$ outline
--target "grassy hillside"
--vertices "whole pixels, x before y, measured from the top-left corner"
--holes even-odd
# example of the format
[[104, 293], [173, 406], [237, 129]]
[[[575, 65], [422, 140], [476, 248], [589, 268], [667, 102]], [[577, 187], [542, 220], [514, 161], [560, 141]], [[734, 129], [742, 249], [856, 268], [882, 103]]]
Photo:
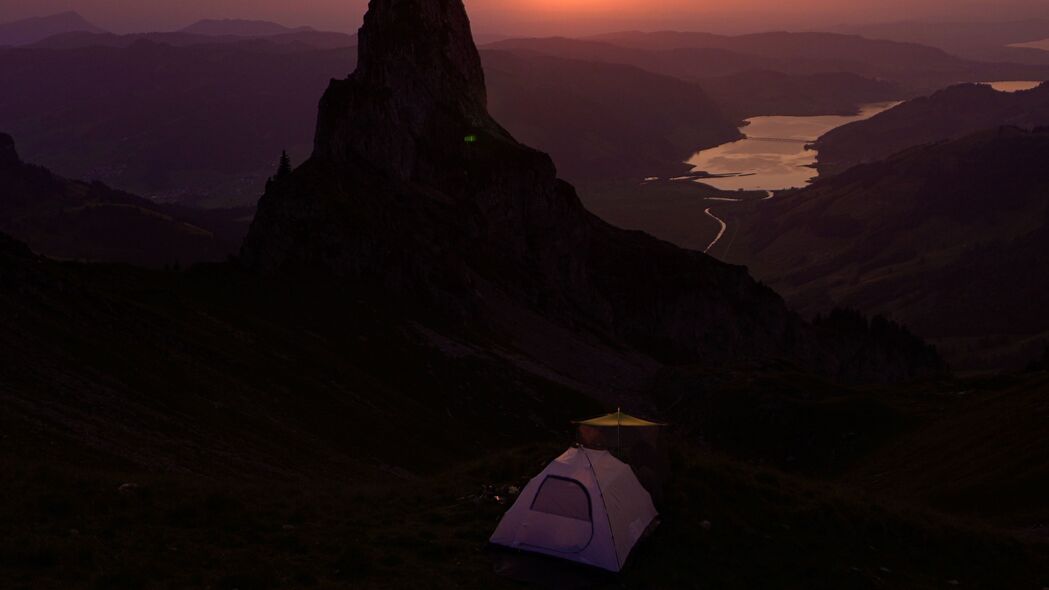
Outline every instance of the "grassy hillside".
[[[480, 455], [438, 475], [417, 479], [386, 479], [335, 485], [326, 479], [283, 484], [256, 483], [3, 463], [9, 484], [1, 491], [0, 521], [8, 532], [0, 543], [0, 582], [8, 588], [35, 587], [151, 588], [156, 587], [269, 588], [311, 587], [330, 588], [514, 588], [527, 587], [610, 588], [943, 588], [1039, 588], [1049, 581], [1046, 547], [879, 502], [833, 486], [807, 483], [777, 472], [753, 468], [684, 447], [674, 448], [675, 474], [661, 509], [663, 524], [636, 551], [622, 577], [563, 567], [542, 558], [524, 561], [487, 545], [487, 539], [512, 499], [505, 491], [536, 473], [561, 447], [552, 439], [541, 445]], [[516, 564], [514, 578], [497, 574]]]
[[[611, 577], [535, 564], [508, 570], [506, 555], [485, 546], [514, 486], [519, 487], [571, 441], [569, 420], [601, 410], [576, 391], [492, 353], [505, 343], [489, 342], [488, 351], [435, 337], [408, 322], [413, 310], [383, 308], [368, 294], [302, 283], [276, 283], [211, 266], [179, 273], [53, 263], [36, 259], [15, 243], [4, 242], [0, 259], [1, 357], [0, 466], [8, 476], [0, 494], [0, 586], [134, 588], [205, 586], [216, 588], [340, 587], [389, 588], [410, 586], [483, 588], [520, 587], [519, 574], [552, 576], [575, 587], [742, 588], [941, 587], [955, 580], [969, 588], [1040, 587], [1049, 581], [1045, 544], [1010, 531], [1042, 511], [1041, 499], [1030, 495], [1023, 511], [971, 524], [972, 507], [867, 481], [889, 465], [904, 486], [924, 461], [936, 463], [967, 439], [978, 416], [996, 416], [985, 425], [989, 442], [1002, 441], [974, 468], [988, 475], [977, 489], [986, 497], [1030, 484], [1039, 464], [1001, 460], [1039, 434], [1041, 421], [1027, 404], [1046, 388], [1044, 380], [1001, 392], [979, 385], [970, 399], [951, 395], [955, 382], [848, 389], [775, 364], [697, 370], [671, 368], [655, 386], [656, 413], [670, 418], [671, 475], [660, 506], [665, 522], [640, 548], [624, 576]], [[948, 470], [929, 469], [913, 480], [923, 491], [960, 489]], [[920, 457], [896, 451], [909, 440], [941, 442], [912, 446]], [[997, 425], [1012, 423], [1015, 437], [995, 436]], [[443, 334], [465, 333], [469, 326], [441, 326]]]
[[1041, 164], [1049, 152], [1049, 132], [1003, 128], [905, 151], [879, 162], [861, 166], [764, 203], [741, 207], [732, 221], [740, 228], [730, 260], [748, 265], [756, 276], [768, 281], [805, 315], [813, 315], [839, 305], [889, 315], [924, 337], [938, 341], [958, 368], [1020, 368], [1042, 350], [1040, 341], [1049, 329], [1049, 319], [1041, 302], [1048, 288], [1042, 275], [1031, 270], [1043, 267], [1047, 240], [1045, 191], [1049, 181]]

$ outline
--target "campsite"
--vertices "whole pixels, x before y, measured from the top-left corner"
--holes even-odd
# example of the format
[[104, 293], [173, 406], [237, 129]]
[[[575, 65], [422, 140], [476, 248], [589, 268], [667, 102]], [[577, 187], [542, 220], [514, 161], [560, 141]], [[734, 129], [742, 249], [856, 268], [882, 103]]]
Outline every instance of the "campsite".
[[296, 2], [62, 0], [63, 4], [0, 3], [0, 590], [513, 589], [1049, 590], [1049, 200], [1049, 18], [1033, 0], [796, 0], [670, 0], [307, 0]]

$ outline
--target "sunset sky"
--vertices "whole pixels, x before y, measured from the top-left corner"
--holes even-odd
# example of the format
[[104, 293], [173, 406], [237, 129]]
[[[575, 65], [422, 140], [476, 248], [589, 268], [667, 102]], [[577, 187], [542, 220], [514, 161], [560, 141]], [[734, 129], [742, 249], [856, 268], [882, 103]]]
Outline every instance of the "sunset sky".
[[[683, 29], [740, 32], [774, 28], [807, 29], [850, 23], [922, 19], [947, 21], [1022, 18], [1046, 13], [1047, 0], [794, 0], [787, 2], [780, 0], [466, 0], [476, 27], [481, 32], [515, 34], [570, 34], [624, 29]], [[98, 25], [116, 32], [177, 29], [201, 18], [251, 18], [273, 20], [290, 25], [310, 25], [322, 29], [351, 31], [358, 28], [367, 0], [0, 0], [0, 22], [74, 9]]]

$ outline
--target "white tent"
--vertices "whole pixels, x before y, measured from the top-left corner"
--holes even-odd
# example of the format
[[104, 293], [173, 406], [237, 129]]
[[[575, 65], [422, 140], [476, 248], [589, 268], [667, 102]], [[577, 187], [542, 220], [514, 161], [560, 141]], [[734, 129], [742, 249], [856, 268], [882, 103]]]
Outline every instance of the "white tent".
[[505, 514], [490, 541], [497, 545], [554, 556], [616, 572], [620, 571], [634, 546], [658, 515], [649, 494], [640, 483], [630, 467], [607, 452], [578, 447], [569, 449], [529, 482], [509, 511]]

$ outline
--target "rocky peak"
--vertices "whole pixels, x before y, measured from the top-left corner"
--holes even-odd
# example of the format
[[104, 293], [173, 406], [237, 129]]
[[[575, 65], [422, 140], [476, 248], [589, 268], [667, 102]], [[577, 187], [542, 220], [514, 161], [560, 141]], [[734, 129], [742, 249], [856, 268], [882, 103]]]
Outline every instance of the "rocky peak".
[[464, 157], [465, 143], [475, 141], [480, 136], [501, 137], [507, 135], [488, 116], [484, 75], [478, 51], [473, 43], [469, 20], [461, 0], [371, 0], [359, 37], [358, 70], [347, 80], [334, 82], [322, 100], [314, 156], [336, 162], [356, 158], [402, 179], [431, 180], [444, 168], [455, 165]]
[[0, 166], [5, 167], [15, 166], [21, 162], [17, 152], [14, 140], [10, 135], [0, 133]]
[[391, 91], [390, 101], [399, 104], [410, 103], [414, 106], [429, 103], [453, 109], [466, 118], [480, 118], [486, 116], [486, 88], [480, 57], [472, 39], [470, 24], [462, 2], [455, 0], [373, 0], [359, 36], [359, 64], [356, 76], [361, 83]]

